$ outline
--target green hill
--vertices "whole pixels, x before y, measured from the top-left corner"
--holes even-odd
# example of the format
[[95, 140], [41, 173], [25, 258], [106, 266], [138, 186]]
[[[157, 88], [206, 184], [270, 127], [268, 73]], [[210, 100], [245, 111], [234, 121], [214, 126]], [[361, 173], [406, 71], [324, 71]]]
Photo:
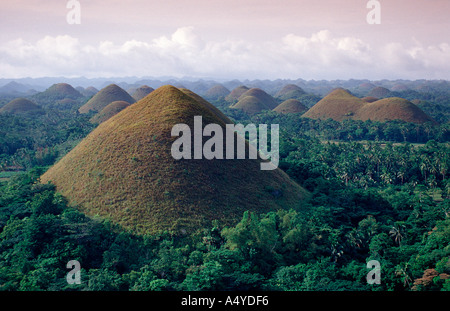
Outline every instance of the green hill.
[[44, 110], [38, 105], [27, 99], [23, 98], [16, 98], [1, 108], [0, 109], [0, 113], [17, 114], [40, 114], [44, 113]]

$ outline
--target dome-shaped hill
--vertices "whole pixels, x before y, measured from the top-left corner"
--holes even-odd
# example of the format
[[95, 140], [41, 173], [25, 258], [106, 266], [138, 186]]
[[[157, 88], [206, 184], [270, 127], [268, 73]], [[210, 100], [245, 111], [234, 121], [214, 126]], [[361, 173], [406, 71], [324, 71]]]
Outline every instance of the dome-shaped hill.
[[347, 90], [341, 88], [337, 88], [331, 92], [325, 97], [308, 110], [303, 116], [304, 117], [314, 119], [326, 119], [330, 118], [339, 121], [346, 119], [351, 119], [354, 114], [365, 104], [365, 101], [353, 95]]
[[114, 101], [125, 101], [131, 104], [136, 101], [124, 90], [115, 84], [111, 84], [100, 90], [97, 94], [96, 94], [85, 104], [79, 109], [79, 113], [87, 113], [92, 110], [98, 112]]
[[266, 106], [272, 109], [274, 109], [278, 104], [274, 98], [270, 95], [261, 89], [259, 88], [251, 88], [240, 96], [239, 99], [240, 100], [246, 97], [250, 96], [255, 97], [262, 101]]
[[309, 109], [299, 101], [295, 99], [288, 99], [283, 102], [274, 109], [272, 110], [274, 111], [282, 114], [297, 113], [302, 113]]
[[[150, 233], [168, 230], [176, 233], [191, 232], [210, 224], [212, 220], [218, 219], [220, 223], [234, 225], [240, 220], [244, 211], [263, 212], [281, 208], [296, 208], [308, 194], [305, 190], [295, 183], [280, 169], [265, 171], [260, 169], [261, 160], [245, 160], [229, 159], [225, 160], [187, 159], [176, 160], [172, 157], [171, 150], [173, 142], [180, 138], [170, 135], [175, 124], [186, 124], [193, 132], [195, 116], [203, 116], [203, 126], [213, 123], [225, 128], [224, 116], [218, 116], [202, 103], [173, 86], [162, 86], [140, 101], [130, 106], [101, 124], [94, 130], [70, 152], [40, 178], [43, 183], [51, 181], [70, 203], [89, 215], [99, 215], [138, 233]], [[205, 137], [203, 141], [210, 139]]]
[[378, 100], [380, 99], [372, 96], [366, 96], [368, 97], [364, 97], [361, 99], [365, 102], [370, 103]]
[[197, 94], [188, 89], [184, 88], [179, 88], [180, 91], [189, 96], [201, 104], [205, 107], [225, 124], [229, 124], [233, 122], [216, 107], [203, 98]]
[[95, 87], [91, 86], [90, 87], [77, 89], [84, 97], [91, 97], [95, 95], [98, 91]]
[[125, 101], [115, 101], [109, 104], [98, 113], [91, 118], [90, 121], [92, 123], [97, 123], [99, 124], [107, 120], [121, 111], [130, 105], [131, 104]]
[[217, 84], [215, 85], [209, 89], [207, 91], [204, 96], [206, 97], [204, 98], [216, 100], [222, 97], [224, 97], [224, 98], [230, 94], [231, 92], [227, 88], [220, 84]]
[[400, 92], [409, 90], [409, 87], [404, 84], [400, 83], [398, 83], [391, 87], [391, 91]]
[[138, 101], [145, 97], [153, 91], [154, 91], [154, 89], [146, 85], [143, 85], [138, 88], [132, 93], [132, 97], [137, 101]]
[[231, 91], [231, 93], [226, 96], [225, 99], [228, 102], [233, 103], [237, 102], [242, 94], [249, 90], [249, 88], [245, 86], [242, 85], [235, 88]]
[[42, 96], [57, 100], [66, 99], [64, 98], [73, 99], [77, 99], [83, 97], [83, 95], [78, 91], [70, 85], [66, 83], [56, 83], [58, 84], [54, 84], [46, 90], [39, 94]]
[[293, 99], [297, 99], [301, 98], [301, 96], [306, 94], [304, 90], [298, 86], [294, 84], [288, 84], [283, 87], [280, 91], [279, 90], [275, 96], [275, 97], [280, 99], [283, 100]]
[[231, 108], [236, 109], [243, 110], [246, 114], [251, 115], [257, 114], [265, 110], [272, 110], [267, 106], [259, 99], [257, 97], [251, 96], [246, 96], [238, 101], [236, 104], [231, 106]]
[[376, 87], [377, 86], [372, 83], [368, 82], [364, 82], [357, 86], [355, 90], [356, 91], [359, 93], [367, 94], [369, 91]]
[[1, 108], [0, 109], [0, 113], [17, 114], [40, 114], [44, 113], [44, 110], [38, 105], [27, 99], [23, 98], [16, 98]]
[[256, 114], [261, 112], [264, 110], [271, 110], [275, 108], [278, 104], [273, 97], [268, 94], [264, 91], [258, 88], [252, 88], [243, 93], [239, 98], [239, 101], [235, 104], [230, 107], [242, 110], [246, 113], [250, 115]]
[[384, 98], [391, 96], [391, 92], [389, 89], [382, 87], [377, 87], [373, 89], [368, 93], [368, 95], [369, 97]]
[[355, 118], [363, 121], [368, 120], [378, 121], [399, 120], [414, 123], [420, 123], [431, 122], [436, 124], [436, 121], [425, 113], [418, 107], [406, 99], [395, 97], [390, 97], [366, 104], [356, 113]]

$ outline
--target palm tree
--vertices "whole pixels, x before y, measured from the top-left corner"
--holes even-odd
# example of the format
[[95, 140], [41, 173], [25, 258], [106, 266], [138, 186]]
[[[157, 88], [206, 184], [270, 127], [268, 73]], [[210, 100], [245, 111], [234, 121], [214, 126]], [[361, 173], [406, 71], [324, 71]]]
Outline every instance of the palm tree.
[[401, 246], [401, 242], [404, 237], [402, 233], [403, 230], [402, 230], [401, 226], [392, 226], [391, 230], [389, 231], [389, 235], [394, 238], [394, 241], [400, 246]]

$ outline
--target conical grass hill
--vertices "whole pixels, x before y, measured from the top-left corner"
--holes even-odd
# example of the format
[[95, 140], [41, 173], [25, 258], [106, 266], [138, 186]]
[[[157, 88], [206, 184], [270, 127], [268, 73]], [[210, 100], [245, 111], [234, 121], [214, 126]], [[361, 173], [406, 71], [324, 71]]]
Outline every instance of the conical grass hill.
[[220, 98], [224, 98], [230, 94], [231, 92], [227, 88], [220, 84], [217, 84], [215, 85], [209, 89], [207, 91], [204, 95], [206, 99], [216, 100]]
[[280, 91], [279, 90], [275, 96], [275, 97], [280, 99], [284, 101], [290, 99], [300, 99], [302, 95], [306, 94], [304, 90], [298, 86], [294, 84], [288, 84], [283, 87]]
[[91, 111], [99, 112], [104, 108], [111, 103], [115, 101], [125, 101], [131, 104], [136, 102], [134, 98], [124, 90], [115, 84], [110, 84], [101, 90], [90, 99], [87, 103], [80, 107], [78, 111], [81, 113], [87, 113]]
[[[282, 208], [299, 208], [308, 193], [279, 169], [267, 171], [260, 170], [261, 160], [215, 159], [187, 159], [175, 160], [171, 154], [172, 143], [180, 137], [170, 135], [175, 124], [187, 124], [193, 132], [194, 116], [202, 116], [203, 126], [213, 123], [225, 127], [226, 116], [214, 112], [202, 102], [172, 86], [163, 86], [154, 91], [142, 100], [128, 107], [101, 124], [72, 150], [41, 177], [43, 183], [52, 182], [71, 204], [90, 216], [97, 215], [139, 234], [159, 232], [164, 229], [177, 234], [193, 232], [217, 219], [222, 224], [234, 225], [240, 220], [244, 211], [265, 212]], [[204, 137], [204, 142], [211, 137]]]
[[278, 104], [275, 99], [264, 91], [258, 88], [252, 88], [245, 92], [239, 97], [239, 101], [234, 105], [232, 105], [232, 108], [239, 109], [250, 115], [256, 114], [261, 112], [264, 110], [272, 110], [278, 106]]
[[43, 114], [44, 110], [38, 105], [27, 99], [23, 98], [16, 98], [1, 108], [0, 109], [0, 113], [17, 114]]
[[143, 85], [138, 88], [132, 93], [132, 97], [137, 101], [138, 101], [145, 97], [153, 91], [154, 91], [154, 89], [146, 85]]
[[308, 108], [299, 101], [295, 99], [288, 99], [283, 102], [274, 109], [272, 110], [274, 111], [283, 114], [298, 113], [302, 113], [308, 110]]
[[436, 125], [436, 121], [429, 116], [417, 106], [405, 99], [397, 97], [392, 97], [376, 100], [371, 97], [366, 97], [361, 99], [351, 94], [346, 90], [342, 89], [335, 89], [329, 94], [306, 112], [303, 117], [315, 119], [326, 119], [330, 118], [339, 121], [347, 119], [360, 120], [369, 120], [382, 122], [392, 120], [400, 120], [413, 123], [421, 123], [430, 122]]
[[430, 122], [434, 124], [438, 123], [417, 106], [409, 101], [405, 99], [397, 97], [391, 97], [365, 104], [355, 115], [355, 119], [362, 120], [384, 121], [391, 120], [402, 120], [408, 122], [421, 124], [422, 123]]
[[42, 96], [60, 100], [68, 98], [69, 99], [77, 99], [83, 97], [83, 95], [69, 84], [65, 83], [56, 83], [58, 84], [54, 84], [46, 90], [39, 94]]
[[246, 86], [242, 85], [233, 89], [230, 94], [228, 94], [225, 98], [226, 101], [230, 103], [235, 103], [238, 101], [242, 94], [243, 94], [250, 89]]
[[90, 120], [91, 123], [96, 123], [98, 124], [103, 122], [107, 120], [121, 111], [130, 105], [131, 104], [125, 101], [114, 101], [101, 110], [100, 112], [93, 116]]
[[314, 119], [322, 119], [324, 120], [330, 118], [339, 121], [346, 119], [351, 119], [354, 115], [366, 102], [363, 100], [351, 94], [349, 91], [342, 88], [335, 89], [326, 96], [307, 111], [303, 116], [304, 117]]
[[384, 98], [389, 97], [391, 96], [391, 92], [389, 89], [382, 87], [376, 87], [369, 92], [367, 96], [372, 97], [380, 98], [380, 99]]

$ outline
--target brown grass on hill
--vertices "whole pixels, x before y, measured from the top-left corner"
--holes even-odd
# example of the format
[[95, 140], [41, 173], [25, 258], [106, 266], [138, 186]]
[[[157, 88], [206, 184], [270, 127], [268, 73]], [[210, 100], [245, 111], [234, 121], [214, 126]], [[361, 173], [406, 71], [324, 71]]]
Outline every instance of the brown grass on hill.
[[281, 100], [296, 99], [300, 98], [302, 95], [306, 94], [304, 90], [298, 86], [294, 84], [288, 84], [283, 87], [280, 91], [279, 90], [275, 96], [275, 97], [281, 99]]
[[112, 102], [117, 101], [125, 101], [131, 104], [137, 101], [133, 98], [124, 90], [115, 84], [111, 84], [106, 87], [102, 89], [96, 94], [85, 104], [79, 109], [79, 113], [87, 113], [92, 110], [98, 112], [100, 111]]
[[243, 85], [241, 86], [239, 86], [233, 89], [230, 94], [228, 94], [225, 98], [226, 101], [232, 103], [236, 103], [239, 99], [242, 94], [249, 90], [249, 88]]
[[264, 105], [264, 104], [261, 100], [256, 97], [252, 96], [246, 96], [238, 101], [235, 105], [231, 106], [231, 108], [235, 109], [239, 109], [243, 111], [247, 114], [249, 115], [253, 115], [261, 112], [265, 110], [271, 110], [268, 106]]
[[205, 98], [212, 99], [219, 99], [219, 98], [228, 96], [231, 92], [227, 88], [220, 84], [216, 84], [218, 85], [215, 85], [209, 89], [207, 91], [205, 94]]
[[53, 182], [61, 193], [68, 198], [69, 202], [90, 216], [99, 215], [137, 233], [150, 233], [168, 230], [175, 233], [196, 231], [209, 224], [216, 218], [222, 224], [234, 225], [240, 220], [244, 211], [265, 212], [281, 208], [298, 208], [309, 194], [280, 170], [260, 171], [260, 160], [175, 160], [171, 154], [171, 145], [178, 137], [171, 137], [172, 127], [176, 124], [185, 123], [192, 129], [194, 116], [203, 116], [203, 125], [214, 123], [225, 127], [225, 121], [202, 102], [172, 86], [164, 86], [102, 123], [77, 146], [44, 174], [41, 178], [42, 183]]
[[82, 97], [83, 95], [78, 91], [70, 85], [66, 83], [56, 83], [58, 84], [53, 84], [53, 85], [43, 92], [40, 94], [42, 94], [49, 97], [57, 99], [62, 99], [67, 98], [76, 99]]
[[295, 113], [302, 113], [309, 109], [299, 101], [295, 99], [288, 99], [276, 107], [273, 111], [284, 114]]
[[369, 92], [367, 96], [379, 98], [383, 98], [388, 97], [391, 95], [391, 91], [389, 89], [382, 87], [376, 87]]
[[303, 117], [315, 119], [326, 119], [330, 118], [339, 121], [346, 119], [382, 121], [381, 122], [392, 120], [402, 120], [407, 122], [418, 123], [431, 122], [435, 124], [438, 123], [425, 113], [417, 106], [405, 99], [394, 97], [387, 98], [370, 102], [367, 102], [367, 98], [361, 99], [354, 96], [344, 89], [336, 89], [320, 101], [305, 113]]
[[359, 109], [366, 103], [361, 99], [356, 97], [346, 90], [341, 88], [337, 88], [331, 92], [325, 97], [308, 110], [303, 116], [304, 117], [315, 119], [326, 119], [330, 118], [339, 121], [346, 119], [351, 119], [358, 109]]
[[216, 107], [203, 98], [197, 94], [188, 89], [184, 88], [179, 88], [179, 90], [183, 92], [185, 94], [191, 97], [199, 103], [203, 105], [213, 114], [218, 118], [225, 124], [230, 124], [233, 122]]
[[239, 101], [235, 104], [231, 106], [231, 108], [243, 110], [246, 113], [250, 115], [256, 114], [261, 112], [264, 110], [271, 110], [279, 106], [275, 99], [264, 91], [258, 88], [252, 88], [243, 93], [239, 98]]
[[132, 97], [137, 101], [138, 101], [145, 97], [153, 91], [154, 91], [154, 89], [146, 85], [143, 85], [138, 88], [132, 93]]
[[384, 121], [391, 120], [396, 120], [396, 119], [414, 123], [420, 123], [431, 122], [436, 124], [436, 121], [426, 114], [418, 107], [406, 99], [395, 97], [390, 97], [366, 104], [359, 110], [355, 116], [355, 119], [364, 120]]
[[263, 104], [265, 106], [269, 108], [270, 109], [275, 109], [278, 104], [276, 100], [270, 95], [261, 89], [259, 88], [252, 88], [242, 94], [239, 98], [239, 100], [243, 99], [243, 98], [251, 96], [256, 98], [260, 100]]
[[380, 99], [372, 96], [366, 96], [368, 97], [363, 97], [362, 100], [368, 103], [374, 102]]
[[99, 124], [107, 120], [121, 111], [130, 105], [131, 104], [125, 101], [114, 101], [108, 105], [90, 119], [90, 122]]
[[22, 113], [31, 114], [39, 114], [44, 113], [44, 110], [38, 105], [27, 99], [23, 98], [16, 98], [1, 108], [0, 109], [0, 113], [19, 114], [24, 114]]

